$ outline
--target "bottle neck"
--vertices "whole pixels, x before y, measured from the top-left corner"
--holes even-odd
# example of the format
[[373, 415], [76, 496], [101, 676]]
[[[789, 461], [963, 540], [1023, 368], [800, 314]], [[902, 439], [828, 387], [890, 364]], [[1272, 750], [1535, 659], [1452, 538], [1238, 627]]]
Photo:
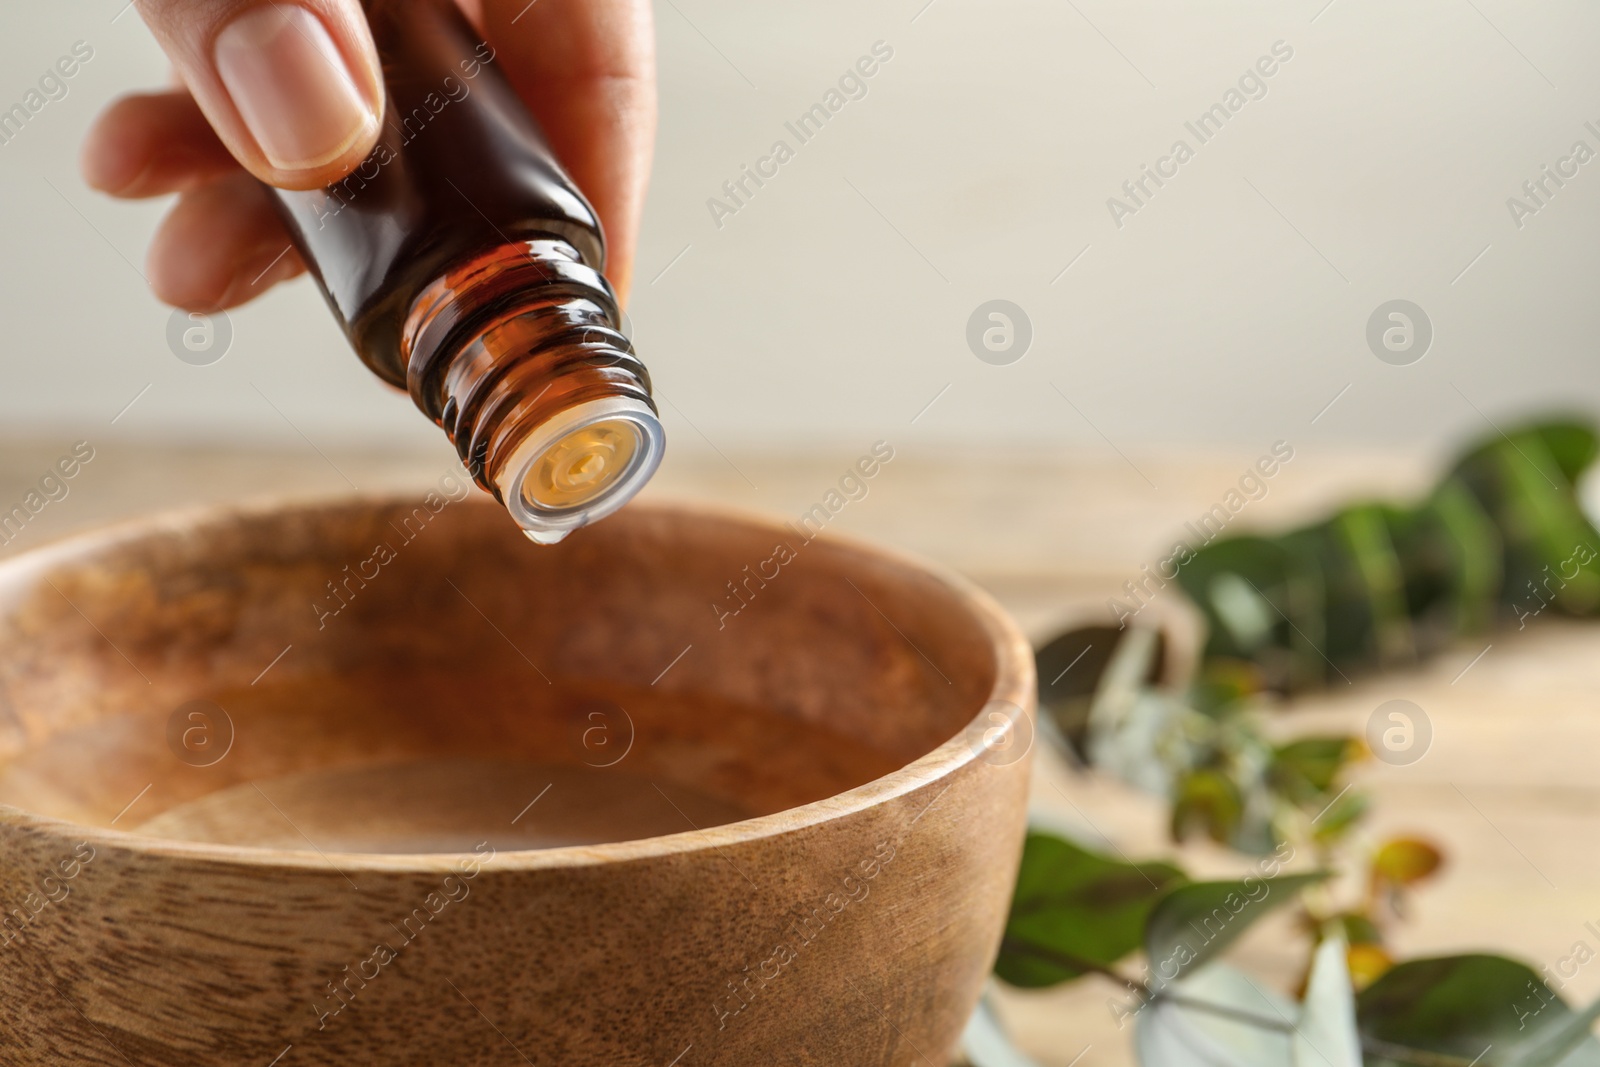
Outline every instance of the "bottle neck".
[[400, 343], [409, 392], [418, 407], [445, 430], [472, 477], [506, 506], [531, 539], [548, 543], [621, 507], [648, 479], [660, 462], [665, 438], [651, 396], [649, 374], [618, 327], [621, 316], [610, 284], [567, 242], [552, 235], [506, 243], [463, 263], [422, 290], [406, 316]]

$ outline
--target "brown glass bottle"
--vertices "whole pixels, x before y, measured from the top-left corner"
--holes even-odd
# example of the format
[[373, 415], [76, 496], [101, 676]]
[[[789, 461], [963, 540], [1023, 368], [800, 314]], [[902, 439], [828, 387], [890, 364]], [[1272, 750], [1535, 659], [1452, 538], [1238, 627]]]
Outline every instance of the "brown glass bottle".
[[380, 378], [407, 391], [421, 410], [445, 430], [476, 482], [503, 502], [531, 539], [548, 544], [618, 508], [648, 480], [661, 460], [664, 441], [646, 370], [621, 331], [616, 296], [604, 277], [605, 245], [598, 217], [558, 164], [487, 44], [451, 0], [368, 0], [366, 7], [385, 76], [386, 110], [378, 144], [351, 176], [320, 191], [275, 191], [295, 242], [359, 356]]

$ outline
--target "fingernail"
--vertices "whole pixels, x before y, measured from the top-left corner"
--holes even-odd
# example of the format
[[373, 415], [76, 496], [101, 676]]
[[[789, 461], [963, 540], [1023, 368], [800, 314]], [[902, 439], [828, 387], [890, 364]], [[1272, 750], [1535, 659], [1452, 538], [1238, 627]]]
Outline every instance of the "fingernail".
[[317, 169], [341, 157], [378, 122], [324, 24], [310, 10], [291, 4], [265, 3], [251, 7], [220, 31], [215, 44], [215, 64], [234, 104], [269, 163], [279, 170], [291, 171]]

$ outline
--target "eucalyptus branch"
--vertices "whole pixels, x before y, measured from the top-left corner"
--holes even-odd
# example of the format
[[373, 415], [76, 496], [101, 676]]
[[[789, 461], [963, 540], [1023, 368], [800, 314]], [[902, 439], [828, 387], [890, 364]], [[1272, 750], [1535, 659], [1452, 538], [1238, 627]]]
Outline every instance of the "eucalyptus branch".
[[[1261, 861], [1254, 879], [1274, 882], [1284, 863], [1316, 858], [1319, 871], [1337, 867], [1372, 799], [1351, 787], [1348, 765], [1361, 755], [1360, 737], [1313, 735], [1284, 739], [1263, 721], [1271, 705], [1354, 675], [1416, 664], [1515, 615], [1520, 625], [1544, 611], [1600, 619], [1600, 523], [1577, 489], [1600, 460], [1600, 432], [1583, 420], [1552, 419], [1500, 431], [1467, 450], [1427, 495], [1407, 502], [1357, 502], [1322, 521], [1273, 534], [1232, 534], [1177, 549], [1157, 588], [1172, 578], [1204, 618], [1205, 643], [1192, 684], [1181, 692], [1160, 681], [1172, 674], [1159, 628], [1127, 627], [1147, 599], [1126, 584], [1132, 604], [1109, 601], [1117, 626], [1087, 626], [1058, 635], [1037, 651], [1043, 732], [1076, 767], [1085, 762], [1169, 803], [1171, 838], [1179, 845], [1196, 832]], [[1174, 1027], [1192, 1012], [1232, 1021], [1237, 1028], [1279, 1035], [1275, 1048], [1304, 1025], [1337, 1027], [1348, 1054], [1410, 1067], [1472, 1067], [1483, 1059], [1410, 1046], [1429, 1042], [1443, 1010], [1455, 1020], [1451, 1033], [1459, 1048], [1513, 1047], [1518, 1060], [1550, 1059], [1559, 1051], [1600, 1049], [1589, 1030], [1600, 1004], [1564, 1016], [1548, 1037], [1530, 1046], [1503, 1009], [1544, 980], [1532, 964], [1486, 952], [1394, 962], [1384, 944], [1406, 893], [1441, 868], [1441, 850], [1422, 837], [1391, 837], [1366, 858], [1367, 886], [1359, 895], [1324, 886], [1278, 899], [1297, 902], [1309, 930], [1324, 927], [1302, 985], [1301, 1005], [1223, 996], [1231, 989], [1170, 988], [1147, 973], [1140, 983], [1076, 952], [1118, 959], [1139, 949], [1163, 959], [1163, 947], [1199, 935], [1201, 965], [1221, 953], [1256, 916], [1228, 903], [1234, 896], [1255, 898], [1247, 882], [1200, 882], [1165, 862], [1160, 886], [1127, 858], [1099, 855], [1047, 834], [1030, 834], [1023, 858], [1025, 892], [996, 968], [1002, 979], [1032, 987], [1097, 973], [1136, 993], [1145, 1005], [1168, 1002]], [[1169, 1047], [1194, 1051], [1211, 1043], [1178, 1028]], [[1392, 755], [1387, 732], [1367, 745], [1380, 760]], [[1366, 988], [1352, 1019], [1347, 986]], [[1093, 648], [1090, 670], [1071, 670]]]
[[1390, 1059], [1423, 1067], [1473, 1067], [1482, 1059], [1469, 1060], [1463, 1057], [1417, 1049], [1392, 1043], [1369, 1037], [1361, 1037], [1362, 1051]]
[[1294, 1029], [1293, 1024], [1285, 1020], [1258, 1015], [1244, 1010], [1192, 998], [1180, 993], [1161, 991], [1152, 995], [1154, 1000], [1167, 1001], [1191, 1010], [1226, 1018], [1265, 1030], [1282, 1033], [1291, 1033]]
[[1094, 973], [1110, 979], [1137, 993], [1144, 999], [1148, 999], [1151, 994], [1145, 985], [1121, 974], [1109, 966], [1067, 953], [1007, 937], [1002, 940], [1001, 950], [1085, 973]]
[[[1152, 1000], [1170, 1002], [1190, 1010], [1225, 1018], [1264, 1030], [1285, 1034], [1295, 1032], [1295, 1026], [1288, 1021], [1259, 1015], [1240, 1009], [1196, 999], [1174, 992], [1163, 991], [1153, 994]], [[1363, 1037], [1360, 1044], [1364, 1052], [1420, 1067], [1473, 1067], [1477, 1060], [1470, 1061], [1461, 1057], [1398, 1045], [1375, 1038]]]

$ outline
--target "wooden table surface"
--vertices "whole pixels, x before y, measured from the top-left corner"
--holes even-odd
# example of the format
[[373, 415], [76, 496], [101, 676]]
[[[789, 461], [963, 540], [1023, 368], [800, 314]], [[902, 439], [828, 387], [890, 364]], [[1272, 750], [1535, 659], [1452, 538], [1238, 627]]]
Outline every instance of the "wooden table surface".
[[[1430, 716], [1435, 736], [1426, 758], [1408, 768], [1366, 763], [1358, 778], [1376, 802], [1362, 842], [1399, 832], [1423, 834], [1445, 847], [1449, 867], [1421, 893], [1398, 942], [1403, 956], [1493, 949], [1541, 966], [1568, 955], [1577, 940], [1599, 947], [1583, 925], [1600, 917], [1600, 796], [1594, 766], [1600, 755], [1600, 625], [1542, 623], [1453, 651], [1417, 672], [1357, 680], [1287, 710], [1280, 722], [1290, 734], [1332, 729], [1360, 733], [1375, 707], [1393, 697], [1414, 701]], [[920, 553], [959, 569], [993, 592], [1035, 639], [1082, 620], [1109, 620], [1105, 599], [1167, 548], [1183, 524], [1219, 500], [1256, 456], [1253, 452], [1151, 454], [1123, 459], [1109, 451], [1015, 459], [998, 449], [991, 455], [914, 453], [902, 448], [833, 527]], [[272, 495], [319, 496], [353, 491], [421, 491], [449, 467], [449, 452], [372, 454], [324, 445], [253, 451], [102, 444], [62, 500], [52, 502], [0, 554], [19, 551], [77, 529], [178, 505]], [[793, 519], [822, 498], [870, 443], [804, 455], [722, 455], [711, 449], [674, 453], [648, 493], [708, 499]], [[1042, 751], [1035, 765], [1034, 805], [1137, 857], [1175, 856], [1193, 872], [1218, 875], [1244, 869], [1238, 859], [1208, 846], [1174, 850], [1165, 839], [1163, 804], [1112, 782], [1070, 770]], [[1000, 994], [1001, 1013], [1025, 1049], [1045, 1067], [1114, 1067], [1132, 1062], [1130, 1039], [1106, 1009], [1113, 987], [1093, 978], [1048, 992]], [[1235, 521], [1270, 528], [1317, 515], [1342, 500], [1409, 493], [1429, 484], [1435, 467], [1423, 457], [1380, 454], [1307, 454], [1305, 449]], [[1270, 919], [1252, 931], [1234, 952], [1234, 962], [1288, 986], [1303, 966], [1303, 942]], [[0, 446], [0, 511], [19, 499], [72, 440], [14, 440]], [[1600, 994], [1600, 964], [1581, 970], [1568, 989], [1574, 997]], [[1156, 610], [1182, 610], [1175, 590], [1167, 590]]]

